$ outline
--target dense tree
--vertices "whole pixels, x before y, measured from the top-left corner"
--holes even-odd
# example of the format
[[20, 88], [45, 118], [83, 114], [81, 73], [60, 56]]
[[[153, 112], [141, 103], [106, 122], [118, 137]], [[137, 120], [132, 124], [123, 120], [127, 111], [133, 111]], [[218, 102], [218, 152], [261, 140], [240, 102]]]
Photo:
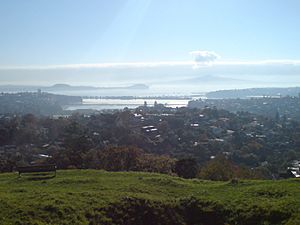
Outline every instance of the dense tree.
[[[169, 173], [172, 167], [173, 159], [194, 158], [200, 165], [204, 165], [211, 158], [217, 155], [225, 155], [240, 168], [247, 166], [251, 168], [258, 168], [263, 171], [268, 170], [265, 174], [273, 173], [272, 177], [276, 176], [280, 170], [284, 170], [291, 161], [299, 159], [300, 155], [299, 141], [300, 123], [287, 118], [276, 121], [272, 119], [244, 112], [232, 113], [214, 108], [196, 109], [181, 108], [175, 109], [167, 108], [163, 107], [141, 107], [134, 110], [115, 111], [110, 113], [102, 113], [89, 116], [78, 114], [65, 118], [38, 117], [31, 114], [22, 116], [10, 115], [0, 115], [0, 151], [2, 159], [2, 165], [7, 165], [10, 159], [14, 165], [22, 164], [28, 165], [37, 161], [36, 156], [40, 154], [50, 155], [60, 168], [101, 168], [102, 159], [113, 157], [108, 154], [106, 149], [114, 147], [118, 148], [124, 146], [135, 146], [131, 148], [143, 149], [143, 153], [136, 157], [136, 163], [132, 166], [125, 166], [126, 159], [122, 161], [114, 160], [121, 163], [121, 170], [136, 170]], [[186, 166], [176, 163], [179, 176], [192, 177], [196, 175], [186, 175], [190, 172], [182, 172]]]
[[203, 167], [202, 167], [198, 176], [199, 178], [203, 179], [219, 181], [225, 181], [236, 178], [250, 179], [257, 178], [255, 179], [262, 178], [262, 174], [258, 171], [251, 170], [245, 167], [243, 167], [235, 165], [229, 160], [224, 156], [221, 155], [210, 161]]
[[196, 160], [192, 158], [183, 158], [185, 159], [181, 159], [177, 161], [176, 160], [175, 166], [175, 170], [174, 170], [178, 175], [179, 176], [185, 178], [194, 178], [197, 176], [198, 170], [198, 165]]
[[137, 170], [141, 171], [152, 172], [170, 174], [172, 174], [172, 171], [174, 167], [175, 161], [176, 160], [168, 156], [164, 156], [149, 154], [142, 154], [138, 159], [137, 166]]
[[110, 171], [124, 171], [137, 170], [138, 158], [143, 154], [143, 150], [133, 147], [110, 147], [103, 150], [100, 155], [100, 168], [103, 169]]

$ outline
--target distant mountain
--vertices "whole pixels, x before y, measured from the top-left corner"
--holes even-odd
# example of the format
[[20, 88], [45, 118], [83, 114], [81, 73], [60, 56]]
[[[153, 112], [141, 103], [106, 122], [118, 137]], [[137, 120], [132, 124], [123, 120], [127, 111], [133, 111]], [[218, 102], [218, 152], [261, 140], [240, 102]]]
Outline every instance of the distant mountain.
[[143, 84], [135, 84], [130, 86], [120, 87], [105, 87], [85, 86], [74, 86], [66, 84], [54, 84], [56, 85], [48, 86], [36, 86], [16, 85], [4, 85], [0, 86], [0, 92], [33, 92], [38, 90], [39, 89], [43, 91], [69, 91], [88, 90], [95, 90], [110, 89], [108, 90], [117, 89], [146, 89], [150, 88], [147, 85]]
[[3, 93], [8, 92], [32, 92], [36, 91], [41, 88], [40, 86], [36, 86], [22, 85], [0, 85], [0, 92], [5, 92]]
[[195, 78], [187, 79], [186, 82], [194, 82], [192, 83], [199, 82], [216, 83], [223, 82], [221, 83], [228, 82], [246, 82], [246, 80], [232, 78], [228, 78], [219, 76], [209, 75], [204, 76]]
[[250, 81], [239, 79], [225, 77], [213, 75], [206, 75], [202, 76], [183, 79], [171, 82], [171, 83], [176, 84], [183, 84], [187, 85], [192, 84], [192, 85], [203, 84], [218, 84], [223, 83], [221, 84], [228, 83], [243, 83], [247, 82], [248, 83], [252, 81]]
[[117, 87], [104, 87], [86, 86], [73, 86], [66, 84], [55, 84], [55, 85], [48, 87], [43, 87], [42, 90], [52, 90], [50, 91], [57, 90], [91, 90], [108, 89], [146, 89], [150, 88], [146, 85], [144, 84], [136, 84], [129, 86], [121, 87], [115, 86]]
[[125, 89], [149, 89], [149, 86], [148, 86], [144, 84], [135, 84], [128, 87], [125, 87]]
[[265, 96], [267, 97], [272, 96], [270, 97], [289, 96], [299, 96], [300, 91], [300, 87], [291, 87], [287, 88], [258, 88], [242, 89], [222, 90], [210, 92], [206, 93], [206, 97], [211, 98], [242, 98], [261, 97]]

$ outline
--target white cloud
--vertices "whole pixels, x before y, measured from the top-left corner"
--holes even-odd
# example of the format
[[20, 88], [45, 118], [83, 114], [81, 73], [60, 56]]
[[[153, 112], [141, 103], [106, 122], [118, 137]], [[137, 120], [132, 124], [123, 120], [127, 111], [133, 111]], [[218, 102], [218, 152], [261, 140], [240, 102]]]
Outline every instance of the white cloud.
[[83, 64], [72, 64], [50, 65], [42, 65], [20, 66], [0, 66], [0, 70], [45, 70], [66, 69], [116, 69], [137, 68], [143, 68], [162, 67], [183, 66], [192, 66], [194, 62], [190, 61], [162, 61], [160, 62], [140, 62], [108, 63], [99, 63], [89, 64], [91, 63]]
[[216, 60], [221, 57], [214, 52], [204, 51], [194, 51], [189, 53], [196, 56], [194, 61], [169, 61], [147, 62], [131, 62], [109, 63], [101, 63], [73, 64], [47, 65], [36, 65], [16, 66], [0, 66], [0, 70], [46, 70], [63, 70], [86, 69], [115, 69], [120, 70], [125, 69], [162, 68], [183, 68], [181, 67], [190, 68], [195, 67], [203, 65], [211, 65], [212, 67], [225, 66], [231, 67], [238, 66], [300, 66], [300, 60], [281, 59], [273, 60], [251, 60], [247, 61], [235, 60]]
[[212, 63], [221, 57], [216, 53], [212, 51], [193, 51], [189, 53], [195, 57], [194, 60], [197, 66], [198, 65], [208, 65]]

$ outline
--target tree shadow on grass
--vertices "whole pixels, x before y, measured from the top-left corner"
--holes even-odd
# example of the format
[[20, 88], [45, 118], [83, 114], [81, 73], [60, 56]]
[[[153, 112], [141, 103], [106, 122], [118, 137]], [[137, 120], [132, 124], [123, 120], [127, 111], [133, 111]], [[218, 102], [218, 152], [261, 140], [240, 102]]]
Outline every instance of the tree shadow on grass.
[[52, 179], [56, 177], [56, 174], [48, 173], [32, 173], [28, 174], [23, 174], [23, 175], [18, 177], [18, 179], [24, 179], [32, 181], [45, 180]]

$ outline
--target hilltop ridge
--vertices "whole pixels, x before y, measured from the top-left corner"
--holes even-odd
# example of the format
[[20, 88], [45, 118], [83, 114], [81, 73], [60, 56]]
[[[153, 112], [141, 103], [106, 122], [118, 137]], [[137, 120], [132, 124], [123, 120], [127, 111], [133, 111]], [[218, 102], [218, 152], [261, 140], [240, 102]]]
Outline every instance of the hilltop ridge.
[[300, 223], [300, 198], [299, 181], [295, 179], [275, 181], [252, 181], [242, 180], [235, 182], [217, 182], [194, 179], [189, 180], [171, 176], [152, 173], [128, 172], [110, 172], [91, 170], [59, 170], [55, 179], [45, 179], [45, 177], [25, 176], [19, 179], [15, 173], [0, 174], [0, 224], [7, 224], [31, 224], [103, 224], [166, 225], [201, 224], [210, 225], [233, 224], [282, 224], [295, 225]]

